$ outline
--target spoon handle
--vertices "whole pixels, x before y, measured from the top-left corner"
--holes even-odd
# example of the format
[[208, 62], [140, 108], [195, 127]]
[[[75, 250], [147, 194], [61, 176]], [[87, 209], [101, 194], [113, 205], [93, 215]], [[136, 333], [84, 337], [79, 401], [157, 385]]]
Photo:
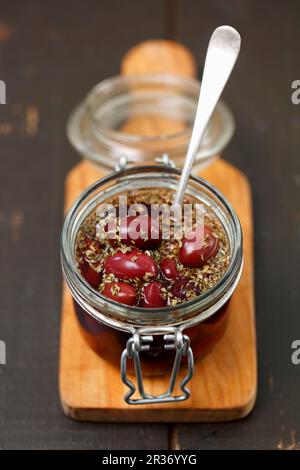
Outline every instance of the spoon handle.
[[211, 37], [207, 50], [202, 81], [195, 119], [191, 139], [189, 145], [185, 162], [180, 180], [175, 197], [174, 203], [181, 205], [183, 200], [189, 178], [195, 157], [203, 137], [210, 118], [218, 101], [233, 68], [239, 53], [241, 41], [239, 33], [233, 28], [229, 26], [221, 26], [216, 28]]

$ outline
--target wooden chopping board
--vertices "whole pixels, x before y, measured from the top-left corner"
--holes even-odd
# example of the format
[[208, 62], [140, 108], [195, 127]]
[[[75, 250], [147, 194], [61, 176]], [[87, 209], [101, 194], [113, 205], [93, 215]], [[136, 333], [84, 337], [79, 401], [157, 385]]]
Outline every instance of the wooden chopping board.
[[[189, 385], [191, 392], [191, 398], [181, 403], [135, 406], [124, 404], [123, 397], [127, 390], [121, 381], [119, 370], [101, 358], [89, 348], [81, 335], [73, 309], [71, 295], [64, 284], [63, 291], [60, 355], [59, 384], [61, 401], [65, 413], [74, 419], [89, 421], [133, 422], [189, 422], [234, 420], [246, 416], [254, 406], [257, 386], [253, 266], [253, 230], [250, 186], [245, 175], [235, 167], [221, 159], [217, 159], [214, 163], [201, 172], [201, 176], [217, 187], [228, 199], [235, 208], [239, 216], [243, 230], [244, 240], [244, 267], [241, 279], [230, 303], [230, 320], [225, 335], [210, 355], [200, 362], [196, 363], [194, 376]], [[172, 41], [153, 40], [139, 44], [127, 53], [121, 65], [121, 73], [128, 75], [155, 73], [170, 73], [192, 77], [196, 75], [196, 63], [191, 53], [183, 46]], [[101, 172], [87, 161], [82, 161], [67, 174], [65, 190], [65, 205], [67, 209], [78, 195], [89, 185], [101, 177]], [[167, 387], [169, 376], [145, 378], [145, 389], [155, 394]], [[126, 124], [131, 131], [137, 129], [141, 131], [143, 123], [134, 121]], [[167, 124], [156, 120], [150, 124], [156, 130]]]

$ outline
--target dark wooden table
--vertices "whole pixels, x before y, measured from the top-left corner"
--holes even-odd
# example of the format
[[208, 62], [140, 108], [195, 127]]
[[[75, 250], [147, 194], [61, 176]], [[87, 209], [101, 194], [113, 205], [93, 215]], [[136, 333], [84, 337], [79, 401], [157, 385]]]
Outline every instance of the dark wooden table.
[[[291, 363], [291, 342], [300, 337], [300, 257], [300, 107], [291, 103], [291, 82], [300, 78], [300, 1], [219, 0], [187, 1], [132, 0], [128, 2], [113, 0], [66, 1], [0, 0], [0, 77], [7, 85], [7, 104], [0, 107], [0, 339], [5, 340], [7, 349], [7, 365], [0, 368], [0, 448], [68, 449], [169, 448], [300, 448], [300, 367]], [[195, 54], [201, 71], [206, 45], [211, 31], [219, 24], [232, 24], [241, 32], [243, 40], [242, 52], [236, 69], [224, 94], [236, 117], [237, 127], [235, 135], [224, 156], [247, 173], [253, 187], [255, 228], [256, 303], [259, 362], [259, 389], [256, 407], [250, 416], [239, 422], [220, 424], [202, 424], [169, 426], [162, 424], [148, 425], [90, 424], [73, 422], [64, 416], [59, 403], [57, 378], [61, 291], [61, 273], [59, 257], [59, 237], [63, 218], [64, 176], [79, 158], [67, 142], [65, 130], [66, 120], [75, 103], [97, 82], [118, 72], [120, 59], [126, 50], [139, 41], [155, 37], [173, 37], [190, 47]]]

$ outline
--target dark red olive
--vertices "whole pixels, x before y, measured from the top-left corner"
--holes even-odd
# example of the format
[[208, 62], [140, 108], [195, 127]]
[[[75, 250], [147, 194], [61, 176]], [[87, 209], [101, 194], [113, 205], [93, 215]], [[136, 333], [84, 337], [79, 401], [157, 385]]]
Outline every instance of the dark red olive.
[[156, 249], [160, 245], [161, 241], [161, 235], [158, 222], [146, 215], [140, 216], [129, 216], [125, 219], [120, 219], [120, 238], [122, 242], [127, 245], [133, 245], [139, 249], [145, 250], [149, 250]]
[[137, 296], [135, 288], [129, 284], [124, 282], [116, 282], [112, 283], [105, 283], [103, 291], [103, 294], [107, 297], [117, 302], [128, 305], [135, 305]]
[[143, 288], [143, 296], [140, 302], [140, 306], [146, 308], [156, 308], [163, 307], [167, 305], [166, 299], [163, 298], [161, 289], [163, 288], [162, 284], [158, 281], [154, 281]]
[[200, 287], [195, 284], [195, 282], [189, 280], [188, 278], [182, 277], [173, 285], [171, 291], [174, 296], [181, 299], [189, 299], [190, 295], [189, 293], [196, 292], [194, 293], [198, 296], [201, 292]]
[[161, 263], [160, 267], [161, 271], [162, 274], [165, 279], [170, 281], [178, 279], [180, 275], [177, 268], [175, 259], [173, 258], [164, 258]]
[[91, 266], [90, 264], [85, 261], [84, 262], [80, 264], [80, 270], [83, 276], [86, 280], [92, 287], [96, 289], [98, 288], [101, 281], [101, 274], [94, 270]]
[[202, 227], [198, 227], [189, 233], [187, 237], [183, 239], [183, 243], [179, 253], [179, 260], [184, 266], [191, 267], [200, 267], [205, 264], [208, 260], [216, 255], [218, 251], [219, 245], [219, 240], [213, 233], [210, 227], [205, 224], [203, 233], [201, 233], [203, 229]]
[[141, 279], [145, 276], [148, 278], [154, 278], [157, 276], [158, 270], [156, 262], [148, 255], [140, 251], [133, 249], [132, 251], [125, 253], [118, 251], [113, 255], [107, 258], [105, 264], [105, 270], [107, 274], [114, 274], [117, 278], [122, 279], [132, 279], [136, 278]]

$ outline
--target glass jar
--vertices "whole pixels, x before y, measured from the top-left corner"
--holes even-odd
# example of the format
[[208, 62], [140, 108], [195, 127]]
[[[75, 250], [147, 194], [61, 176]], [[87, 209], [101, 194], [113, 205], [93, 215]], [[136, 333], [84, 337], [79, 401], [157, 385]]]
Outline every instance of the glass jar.
[[[186, 193], [199, 203], [203, 203], [214, 212], [222, 224], [228, 238], [231, 260], [228, 269], [222, 279], [212, 288], [194, 299], [175, 306], [146, 310], [142, 308], [123, 305], [105, 297], [93, 289], [82, 276], [76, 266], [75, 251], [76, 236], [81, 223], [97, 206], [108, 198], [128, 191], [148, 188], [176, 190], [180, 176], [180, 171], [170, 166], [140, 166], [120, 170], [98, 181], [86, 190], [75, 202], [66, 216], [62, 232], [61, 255], [64, 275], [73, 297], [75, 309], [82, 333], [91, 347], [99, 354], [119, 367], [121, 355], [121, 373], [124, 383], [130, 388], [125, 400], [129, 403], [153, 403], [186, 399], [189, 395], [186, 384], [193, 374], [193, 351], [195, 359], [200, 359], [209, 352], [222, 337], [228, 321], [228, 303], [241, 275], [243, 259], [241, 226], [234, 210], [222, 194], [208, 183], [198, 177], [191, 176]], [[168, 391], [158, 397], [151, 396], [144, 391], [141, 368], [141, 363], [145, 373], [160, 374], [167, 372], [174, 362]], [[187, 374], [180, 384], [182, 394], [174, 397], [173, 393], [177, 374], [181, 363], [187, 367]], [[126, 375], [132, 371], [132, 361], [137, 378], [138, 388], [141, 397], [137, 399], [132, 398], [136, 388]]]
[[[83, 157], [90, 160], [107, 173], [112, 171], [116, 168], [121, 156], [126, 155], [129, 165], [143, 165], [152, 164], [164, 154], [168, 155], [178, 168], [182, 167], [186, 154], [191, 135], [200, 89], [200, 82], [196, 80], [178, 76], [166, 75], [151, 75], [147, 76], [126, 77], [120, 76], [107, 79], [95, 86], [70, 116], [67, 127], [67, 132], [70, 142]], [[234, 130], [234, 122], [232, 114], [226, 105], [221, 100], [216, 107], [197, 155], [193, 168], [195, 172], [210, 163], [224, 148], [232, 137]]]

